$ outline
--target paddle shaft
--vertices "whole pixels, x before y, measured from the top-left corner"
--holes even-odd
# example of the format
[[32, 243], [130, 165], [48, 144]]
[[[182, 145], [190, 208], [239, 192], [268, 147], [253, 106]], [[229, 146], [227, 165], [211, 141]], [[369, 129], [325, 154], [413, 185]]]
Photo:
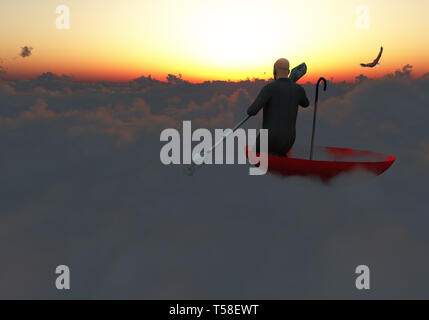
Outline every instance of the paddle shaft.
[[[221, 139], [217, 142], [205, 153], [202, 150], [199, 156], [201, 158], [198, 158], [198, 155], [195, 155], [190, 165], [186, 167], [185, 172], [186, 172], [188, 176], [192, 176], [198, 166], [204, 163], [205, 158], [220, 144], [230, 135], [234, 132], [246, 122], [251, 116], [247, 115], [244, 119], [239, 122], [236, 126]], [[195, 158], [195, 157], [197, 157], [197, 162]]]
[[222, 139], [221, 139], [212, 146], [204, 156], [204, 157], [211, 153], [212, 149], [213, 150], [220, 144], [225, 140], [227, 139], [227, 137], [233, 133], [245, 123], [245, 122], [252, 116], [248, 115], [243, 119], [229, 132], [225, 135], [224, 135]]
[[322, 77], [318, 79], [316, 86], [316, 92], [315, 101], [314, 112], [312, 130], [311, 143], [310, 156], [310, 160], [314, 159], [313, 158], [314, 141], [316, 125], [317, 108], [318, 96], [319, 85], [323, 80], [324, 86], [323, 90], [326, 91], [327, 83], [325, 78]]

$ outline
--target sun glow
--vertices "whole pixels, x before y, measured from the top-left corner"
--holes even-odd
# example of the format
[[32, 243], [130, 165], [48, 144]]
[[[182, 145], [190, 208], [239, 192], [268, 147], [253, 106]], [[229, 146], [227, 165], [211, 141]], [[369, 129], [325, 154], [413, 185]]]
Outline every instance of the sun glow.
[[239, 68], [259, 63], [268, 59], [271, 59], [274, 53], [281, 51], [284, 39], [279, 39], [275, 29], [274, 12], [272, 7], [268, 6], [262, 8], [251, 4], [244, 5], [240, 0], [230, 5], [227, 10], [221, 6], [213, 8], [209, 6], [201, 8], [201, 12], [194, 17], [194, 23], [190, 24], [187, 33], [190, 37], [188, 39], [189, 46], [195, 49], [192, 55], [197, 59], [202, 59], [209, 64], [225, 66], [229, 68]]

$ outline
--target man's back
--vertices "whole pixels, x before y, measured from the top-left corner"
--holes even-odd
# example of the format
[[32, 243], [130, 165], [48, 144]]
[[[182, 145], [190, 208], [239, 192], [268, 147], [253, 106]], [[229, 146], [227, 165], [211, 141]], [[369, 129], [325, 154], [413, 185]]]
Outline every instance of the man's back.
[[298, 106], [307, 107], [310, 105], [304, 89], [299, 85], [295, 83], [288, 78], [280, 78], [264, 86], [256, 99], [248, 109], [247, 113], [250, 115], [256, 115], [263, 107], [263, 128], [268, 130], [269, 152], [284, 155], [292, 146], [295, 140], [297, 112], [298, 112]]

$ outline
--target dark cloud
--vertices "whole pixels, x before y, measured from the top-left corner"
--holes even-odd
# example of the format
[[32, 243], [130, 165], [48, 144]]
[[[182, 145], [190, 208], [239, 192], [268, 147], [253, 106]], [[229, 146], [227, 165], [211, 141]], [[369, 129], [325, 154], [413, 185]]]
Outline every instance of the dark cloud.
[[395, 72], [395, 75], [396, 77], [401, 76], [410, 76], [412, 71], [412, 67], [413, 68], [410, 64], [405, 65], [402, 69], [402, 71], [399, 71], [399, 70]]
[[[0, 83], [0, 142], [3, 147], [0, 162], [2, 168], [1, 181], [0, 249], [2, 257], [0, 298], [224, 298], [428, 298], [429, 245], [426, 188], [429, 177], [429, 139], [427, 131], [429, 75], [413, 80], [410, 67], [380, 79], [359, 78], [353, 83], [328, 83], [328, 91], [320, 93], [319, 116], [317, 125], [316, 144], [369, 150], [393, 155], [398, 158], [392, 168], [378, 178], [363, 172], [356, 172], [339, 177], [328, 185], [309, 179], [297, 177], [284, 179], [269, 175], [258, 177], [248, 175], [248, 165], [208, 166], [199, 169], [192, 178], [184, 175], [182, 166], [163, 166], [158, 158], [160, 149], [159, 132], [166, 127], [181, 127], [181, 120], [192, 120], [193, 127], [229, 128], [243, 117], [247, 108], [265, 82], [261, 80], [234, 82], [215, 81], [193, 84], [175, 76], [164, 82], [144, 76], [129, 83], [80, 83], [69, 77], [47, 73], [33, 80]], [[297, 145], [308, 150], [311, 131], [312, 112], [312, 108], [299, 111]], [[54, 288], [55, 265], [68, 264], [72, 273], [72, 290], [65, 295]], [[361, 263], [371, 267], [371, 291], [358, 292], [354, 287], [355, 269]], [[260, 128], [260, 115], [247, 124], [246, 128]], [[310, 97], [314, 98], [314, 84], [303, 84]]]
[[32, 52], [33, 48], [28, 46], [23, 46], [25, 47], [21, 47], [21, 49], [20, 56], [24, 58], [28, 57], [32, 55]]
[[0, 77], [7, 75], [7, 68], [0, 65]]
[[0, 59], [0, 79], [2, 76], [6, 76], [7, 74], [7, 67], [3, 66], [3, 59]]

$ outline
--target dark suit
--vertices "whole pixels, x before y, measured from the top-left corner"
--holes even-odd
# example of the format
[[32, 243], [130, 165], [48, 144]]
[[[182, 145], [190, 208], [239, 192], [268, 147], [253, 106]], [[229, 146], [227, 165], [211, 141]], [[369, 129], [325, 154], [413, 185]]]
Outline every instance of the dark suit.
[[[309, 107], [309, 101], [303, 87], [295, 83], [288, 78], [280, 78], [263, 87], [255, 100], [247, 111], [248, 115], [256, 115], [263, 107], [263, 129], [268, 129], [268, 150], [270, 154], [285, 156], [287, 152], [291, 149], [295, 141], [296, 133], [296, 122], [298, 110], [298, 106]], [[259, 151], [259, 136], [257, 137], [256, 151]]]

